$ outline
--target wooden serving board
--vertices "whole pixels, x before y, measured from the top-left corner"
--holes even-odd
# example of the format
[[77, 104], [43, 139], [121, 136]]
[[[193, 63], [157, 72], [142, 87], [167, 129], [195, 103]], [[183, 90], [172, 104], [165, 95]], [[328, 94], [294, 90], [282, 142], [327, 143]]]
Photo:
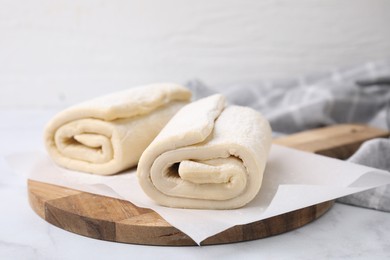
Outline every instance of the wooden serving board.
[[[85, 236], [103, 240], [127, 243], [154, 245], [197, 245], [192, 239], [168, 223], [164, 219], [151, 209], [140, 208], [127, 201], [101, 196], [45, 183], [29, 180], [28, 185], [29, 202], [33, 210], [46, 221], [62, 229]], [[329, 127], [307, 131], [276, 139], [274, 143], [341, 159], [346, 159], [365, 141], [373, 138], [390, 136], [388, 132], [360, 125], [338, 125]], [[259, 221], [243, 225], [238, 225], [208, 238], [202, 242], [202, 245], [220, 244], [258, 239], [286, 232], [302, 226], [320, 217], [333, 205], [334, 201], [329, 201]]]

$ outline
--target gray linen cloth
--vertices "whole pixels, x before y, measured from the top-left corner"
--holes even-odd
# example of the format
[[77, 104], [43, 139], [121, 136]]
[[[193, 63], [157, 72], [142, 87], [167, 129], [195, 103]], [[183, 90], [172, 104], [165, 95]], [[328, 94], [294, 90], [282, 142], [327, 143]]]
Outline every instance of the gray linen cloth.
[[[388, 61], [372, 62], [356, 67], [288, 80], [272, 81], [262, 81], [244, 84], [235, 84], [223, 86], [209, 86], [197, 80], [190, 81], [186, 84], [194, 93], [196, 99], [218, 92], [226, 96], [229, 103], [239, 105], [251, 107], [259, 111], [268, 118], [274, 132], [274, 136], [293, 133], [313, 128], [342, 123], [362, 123], [389, 130], [390, 124], [390, 60]], [[352, 162], [390, 171], [390, 140], [385, 138], [368, 141], [348, 160]], [[390, 212], [390, 184], [379, 188], [341, 198], [338, 201], [343, 203], [386, 211]]]

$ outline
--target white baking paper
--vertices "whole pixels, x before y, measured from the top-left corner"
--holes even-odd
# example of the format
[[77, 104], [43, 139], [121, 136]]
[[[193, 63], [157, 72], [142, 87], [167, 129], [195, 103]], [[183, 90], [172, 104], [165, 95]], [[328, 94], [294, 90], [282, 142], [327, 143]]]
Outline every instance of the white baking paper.
[[113, 176], [99, 176], [67, 170], [56, 166], [47, 155], [40, 153], [30, 153], [14, 155], [7, 158], [12, 168], [33, 180], [54, 184], [93, 193], [127, 200], [140, 207], [151, 208], [159, 214], [172, 225], [188, 235], [198, 244], [205, 239], [233, 226], [253, 222], [330, 200], [357, 192], [380, 186], [390, 183], [390, 173], [376, 169], [288, 148], [277, 145], [273, 145], [269, 156], [261, 190], [254, 200], [242, 208], [233, 210], [196, 210], [168, 208], [157, 205], [146, 196], [138, 184], [135, 169]]

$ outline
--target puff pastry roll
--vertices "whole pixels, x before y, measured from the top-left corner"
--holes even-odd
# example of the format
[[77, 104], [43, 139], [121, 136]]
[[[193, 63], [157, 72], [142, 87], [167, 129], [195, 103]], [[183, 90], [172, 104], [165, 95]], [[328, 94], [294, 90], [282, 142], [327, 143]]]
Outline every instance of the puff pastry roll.
[[44, 140], [46, 148], [51, 158], [59, 165], [68, 169], [102, 175], [111, 175], [136, 165], [142, 153], [145, 149], [177, 111], [190, 101], [191, 95], [189, 90], [179, 85], [166, 83], [142, 86], [111, 94], [81, 103], [64, 110], [53, 117], [46, 127], [44, 133]]
[[137, 170], [137, 174], [140, 185], [148, 196], [159, 204], [170, 207], [202, 209], [230, 209], [242, 207], [255, 197], [261, 186], [263, 174], [271, 144], [271, 129], [267, 120], [260, 114], [251, 108], [236, 106], [225, 107], [225, 101], [223, 96], [218, 94], [197, 101], [182, 108], [170, 121], [142, 154]]

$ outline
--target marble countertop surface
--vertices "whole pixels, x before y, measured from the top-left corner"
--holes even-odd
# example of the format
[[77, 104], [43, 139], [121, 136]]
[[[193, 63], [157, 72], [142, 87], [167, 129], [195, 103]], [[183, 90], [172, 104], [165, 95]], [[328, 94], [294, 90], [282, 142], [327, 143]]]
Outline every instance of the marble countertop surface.
[[9, 154], [27, 151], [43, 150], [42, 141], [42, 130], [45, 123], [56, 112], [49, 110], [1, 110], [0, 133], [0, 199], [1, 203], [0, 226], [0, 259], [133, 259], [168, 258], [203, 259], [236, 259], [240, 257], [248, 259], [390, 259], [390, 214], [378, 211], [349, 206], [337, 203], [323, 216], [317, 220], [303, 227], [290, 232], [260, 240], [215, 246], [191, 247], [167, 247], [134, 245], [102, 241], [85, 237], [62, 230], [46, 222], [33, 212], [28, 203], [26, 179], [13, 173], [3, 158]]

